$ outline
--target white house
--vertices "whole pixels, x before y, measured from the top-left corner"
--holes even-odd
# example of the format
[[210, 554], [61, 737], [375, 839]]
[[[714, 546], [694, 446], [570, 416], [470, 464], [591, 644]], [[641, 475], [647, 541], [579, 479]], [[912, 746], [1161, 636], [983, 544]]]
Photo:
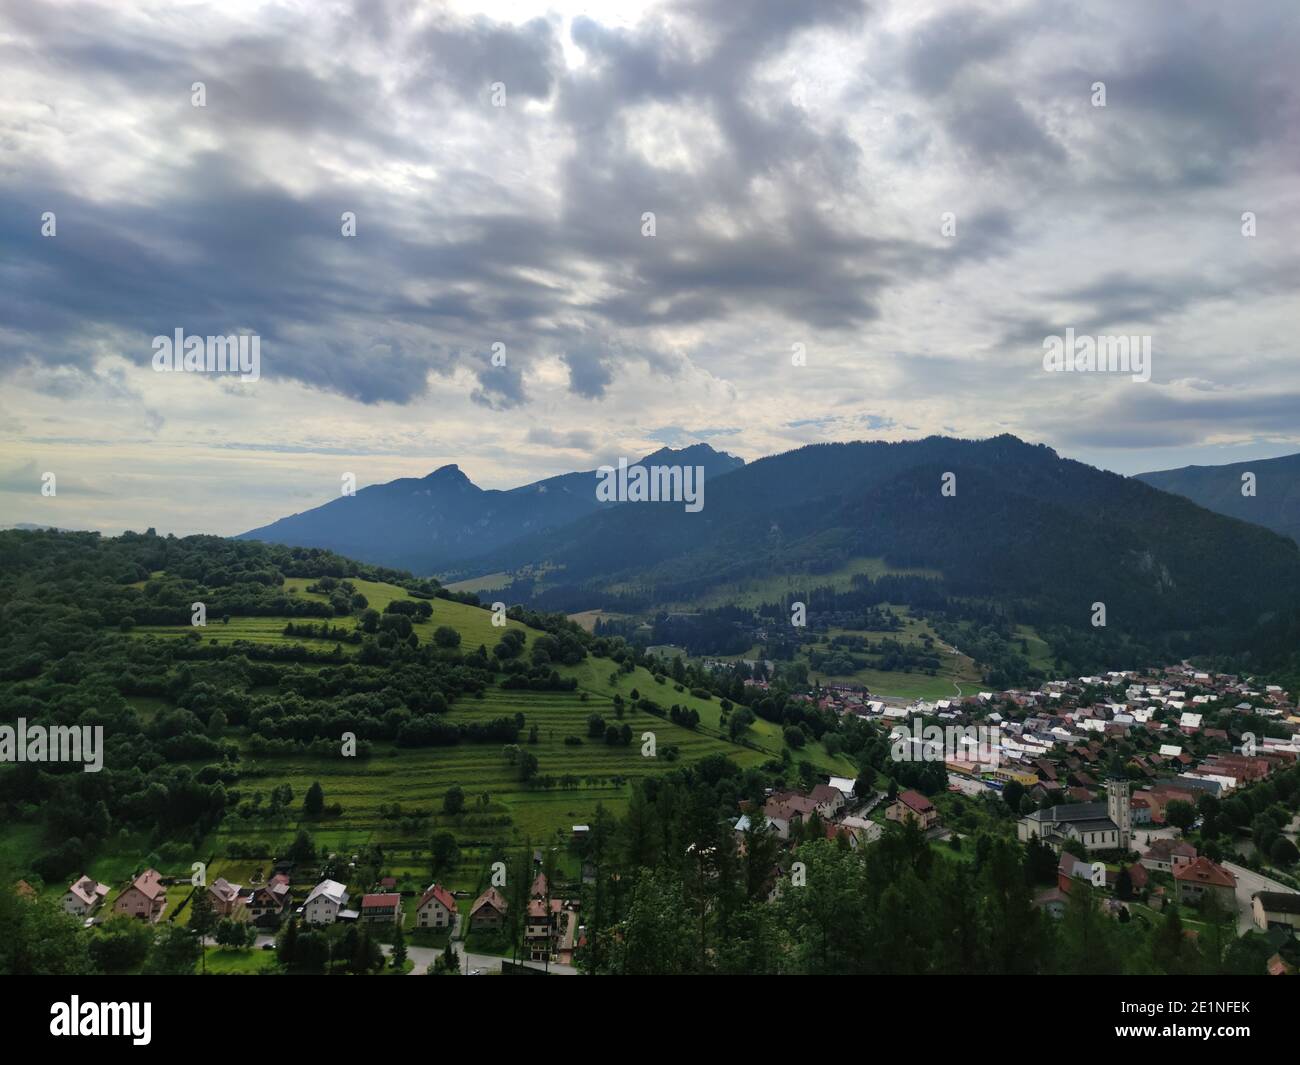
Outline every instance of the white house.
[[445, 928], [451, 926], [457, 911], [456, 901], [449, 891], [435, 882], [423, 894], [416, 908], [418, 928]]
[[110, 889], [108, 885], [96, 882], [93, 878], [84, 875], [71, 885], [61, 900], [62, 907], [66, 913], [81, 917], [88, 917], [102, 904]]
[[842, 793], [846, 800], [853, 797], [856, 784], [856, 780], [849, 778], [831, 776], [828, 784]]
[[308, 896], [302, 908], [304, 922], [310, 924], [331, 924], [337, 921], [346, 906], [349, 896], [343, 884], [327, 879], [319, 883]]

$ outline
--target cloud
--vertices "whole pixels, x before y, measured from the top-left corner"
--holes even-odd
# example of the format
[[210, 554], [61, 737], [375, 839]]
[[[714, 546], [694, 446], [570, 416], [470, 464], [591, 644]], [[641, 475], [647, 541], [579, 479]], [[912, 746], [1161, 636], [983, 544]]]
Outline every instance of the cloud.
[[[475, 448], [494, 475], [517, 484], [551, 467], [508, 475], [507, 437], [561, 450], [599, 450], [724, 425], [737, 452], [751, 457], [807, 440], [944, 431], [1041, 433], [1058, 446], [1104, 439], [1148, 447], [1208, 442], [1216, 432], [1286, 434], [1275, 399], [1300, 392], [1293, 340], [1300, 222], [1292, 176], [1300, 147], [1300, 100], [1292, 70], [1300, 31], [1285, 0], [1225, 10], [1212, 0], [1189, 0], [1177, 12], [1124, 0], [968, 4], [756, 1], [739, 17], [725, 0], [668, 0], [606, 14], [569, 0], [511, 4], [511, 17], [403, 0], [310, 7], [198, 8], [181, 20], [83, 0], [55, 6], [0, 0], [0, 152], [0, 377], [24, 426], [0, 428], [0, 444], [25, 459], [41, 440], [217, 438], [290, 451], [319, 425], [318, 454], [387, 453], [391, 425], [445, 462]], [[1077, 331], [1155, 334], [1155, 386], [1122, 399], [1105, 381], [1043, 378], [1040, 341], [1072, 324]], [[163, 381], [149, 372], [150, 339], [178, 328], [204, 336], [248, 330], [262, 337], [262, 379], [254, 388], [208, 379]], [[1220, 404], [1199, 407], [1180, 382], [1196, 379]], [[1244, 210], [1258, 213], [1258, 237], [1241, 236]], [[1107, 84], [1107, 107], [1091, 106], [1093, 82]], [[191, 106], [192, 82], [206, 83], [206, 107]], [[43, 213], [56, 213], [57, 236], [41, 235]], [[505, 345], [506, 365], [491, 364], [492, 344]]]

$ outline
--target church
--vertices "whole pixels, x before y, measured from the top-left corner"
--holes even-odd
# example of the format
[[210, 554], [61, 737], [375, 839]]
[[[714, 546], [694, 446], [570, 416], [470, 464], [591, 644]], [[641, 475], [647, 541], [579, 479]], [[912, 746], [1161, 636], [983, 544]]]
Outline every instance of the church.
[[1069, 841], [1078, 841], [1088, 851], [1114, 849], [1129, 850], [1131, 842], [1131, 807], [1128, 781], [1111, 780], [1107, 782], [1107, 798], [1105, 802], [1083, 803], [1059, 805], [1034, 812], [1020, 819], [1017, 828], [1018, 839], [1023, 842], [1035, 838], [1058, 844]]

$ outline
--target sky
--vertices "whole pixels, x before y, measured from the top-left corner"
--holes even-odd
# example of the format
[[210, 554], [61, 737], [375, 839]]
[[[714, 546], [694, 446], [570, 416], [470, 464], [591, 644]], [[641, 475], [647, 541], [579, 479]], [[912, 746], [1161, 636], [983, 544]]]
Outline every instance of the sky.
[[[1163, 4], [1104, 0], [974, 3], [750, 0], [649, 3], [73, 3], [0, 0], [0, 523], [233, 534], [336, 498], [345, 473], [362, 486], [457, 463], [478, 485], [498, 488], [700, 441], [750, 460], [818, 441], [1013, 434], [1121, 474], [1300, 452], [1300, 181], [1300, 27], [1292, 0]], [[260, 378], [155, 371], [153, 338], [193, 334], [260, 338]], [[1044, 338], [1074, 333], [1150, 337], [1150, 375], [1045, 371]]]

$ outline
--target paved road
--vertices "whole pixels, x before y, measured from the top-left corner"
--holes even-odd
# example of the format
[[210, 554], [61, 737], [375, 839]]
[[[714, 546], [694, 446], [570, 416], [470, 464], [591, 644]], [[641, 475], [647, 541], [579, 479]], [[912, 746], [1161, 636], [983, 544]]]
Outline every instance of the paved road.
[[1297, 893], [1291, 888], [1287, 887], [1260, 874], [1225, 860], [1222, 865], [1237, 877], [1236, 893], [1239, 917], [1238, 923], [1239, 935], [1254, 928], [1251, 909], [1252, 905], [1251, 896], [1256, 892], [1264, 890], [1288, 893]]

